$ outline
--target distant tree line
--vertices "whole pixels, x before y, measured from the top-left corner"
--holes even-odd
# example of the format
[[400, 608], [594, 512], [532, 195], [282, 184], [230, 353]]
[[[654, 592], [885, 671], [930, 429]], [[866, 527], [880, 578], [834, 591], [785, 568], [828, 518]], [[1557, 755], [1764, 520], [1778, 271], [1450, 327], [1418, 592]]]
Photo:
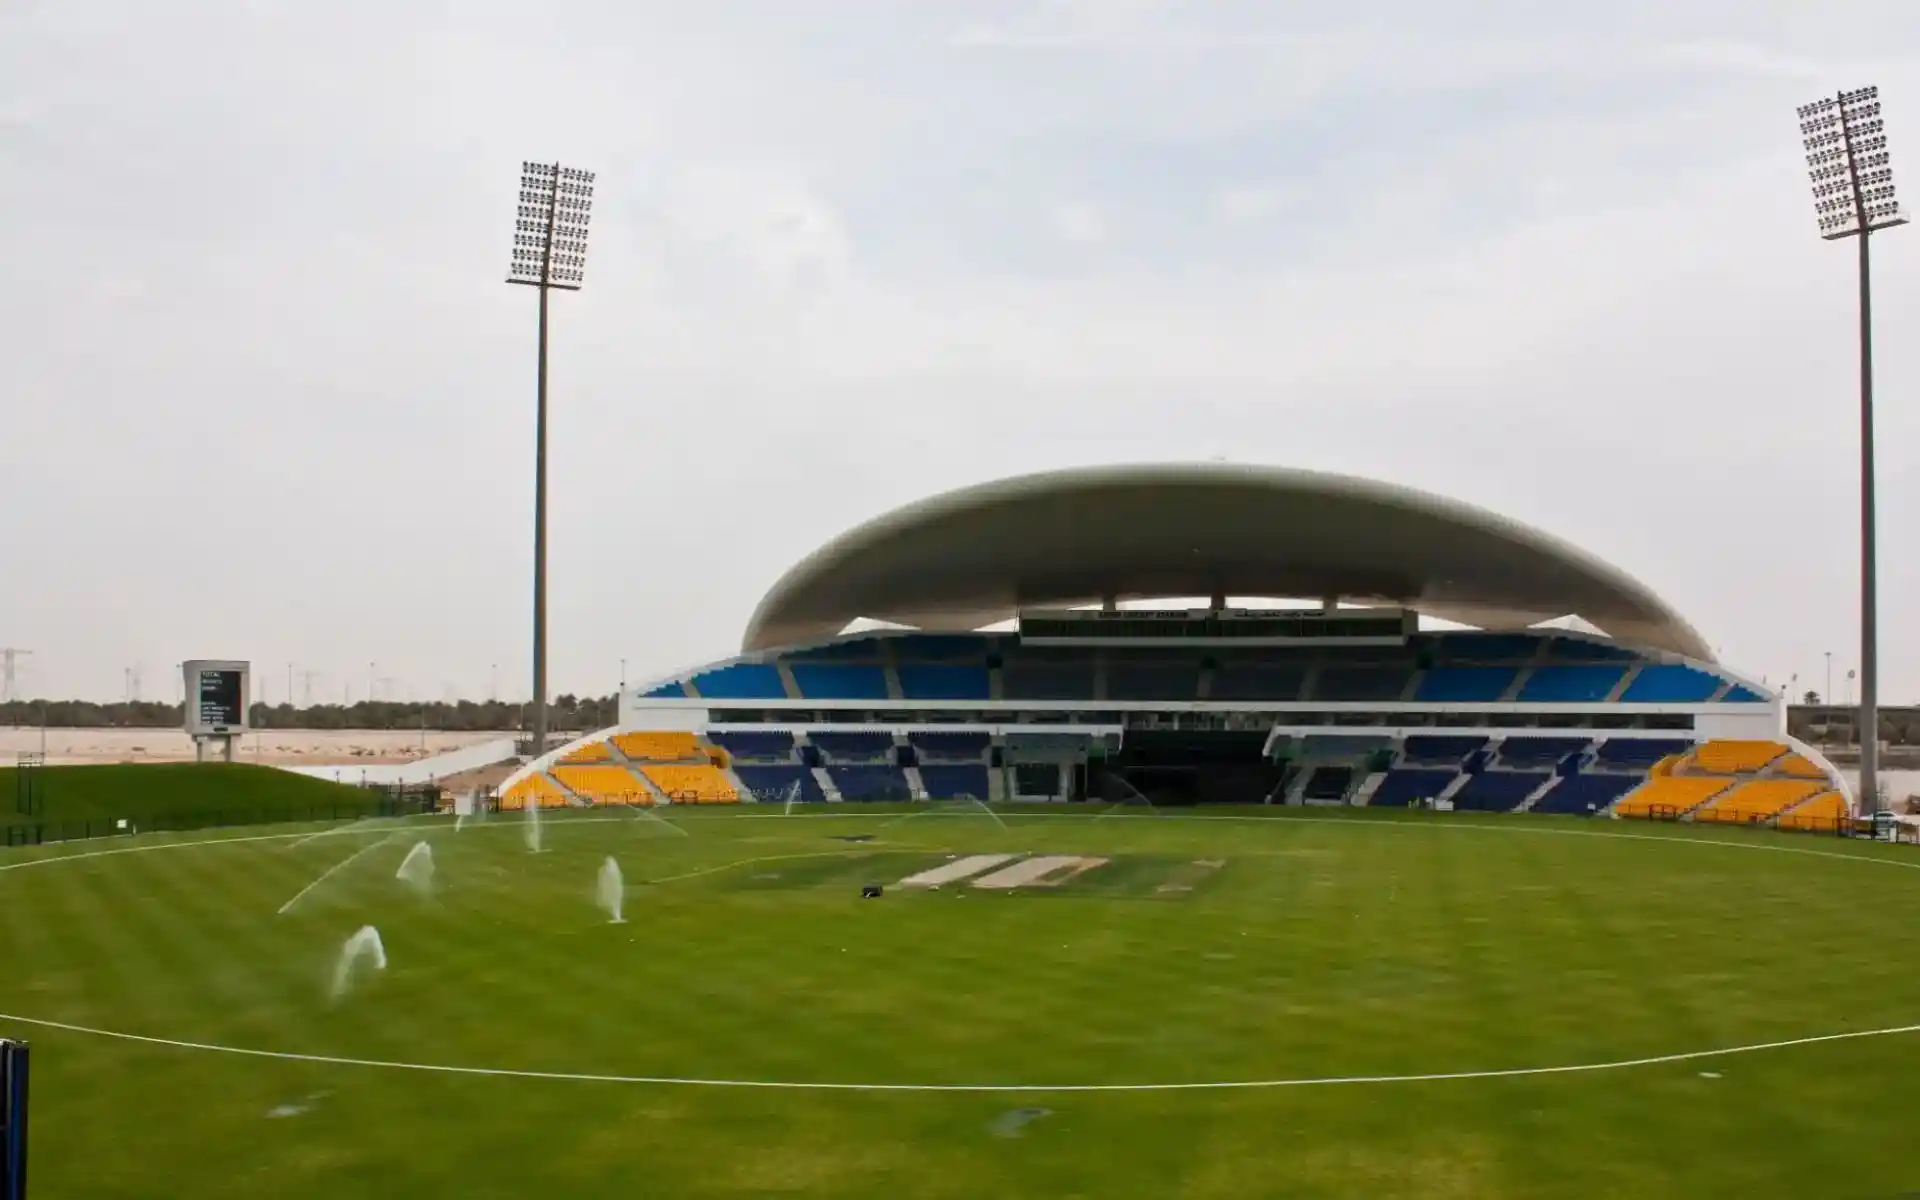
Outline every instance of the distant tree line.
[[[480, 702], [464, 700], [455, 703], [364, 701], [349, 705], [319, 704], [308, 706], [253, 704], [250, 710], [250, 727], [257, 729], [495, 731], [528, 729], [531, 712], [528, 705], [496, 701]], [[0, 725], [69, 728], [183, 728], [183, 705], [143, 701], [102, 703], [80, 700], [33, 700], [0, 703]], [[549, 704], [549, 727], [558, 730], [593, 730], [616, 724], [617, 696], [581, 697], [563, 693]]]

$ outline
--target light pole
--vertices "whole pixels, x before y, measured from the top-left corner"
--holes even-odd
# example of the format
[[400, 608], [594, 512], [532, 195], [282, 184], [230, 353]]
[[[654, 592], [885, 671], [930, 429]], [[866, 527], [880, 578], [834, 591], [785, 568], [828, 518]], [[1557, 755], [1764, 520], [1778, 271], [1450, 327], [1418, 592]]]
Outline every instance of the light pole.
[[508, 283], [538, 288], [538, 313], [533, 610], [533, 740], [535, 756], [544, 753], [547, 729], [546, 588], [548, 294], [551, 289], [576, 290], [582, 288], [594, 173], [556, 164], [523, 163]]
[[1877, 687], [1877, 584], [1870, 261], [1871, 234], [1907, 222], [1897, 203], [1877, 87], [1866, 87], [1801, 106], [1799, 113], [1820, 233], [1827, 240], [1858, 238], [1861, 529], [1860, 704], [1856, 722], [1860, 733], [1860, 789], [1863, 811], [1871, 812], [1878, 802]]

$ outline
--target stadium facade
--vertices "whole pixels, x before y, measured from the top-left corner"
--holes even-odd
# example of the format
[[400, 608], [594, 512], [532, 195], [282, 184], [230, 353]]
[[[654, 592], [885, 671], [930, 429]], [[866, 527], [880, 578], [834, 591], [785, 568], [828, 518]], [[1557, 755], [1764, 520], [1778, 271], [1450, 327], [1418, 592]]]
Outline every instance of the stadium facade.
[[[1686, 619], [1628, 574], [1539, 530], [1456, 501], [1375, 481], [1303, 471], [1212, 464], [1101, 468], [1030, 475], [951, 492], [882, 516], [829, 542], [778, 579], [750, 618], [739, 654], [630, 689], [620, 699], [620, 722], [537, 759], [505, 784], [503, 806], [900, 800], [1361, 804], [1725, 821], [1814, 830], [1841, 829], [1852, 806], [1845, 780], [1817, 750], [1787, 736], [1784, 698], [1720, 663]], [[1243, 596], [1314, 604], [1313, 608], [1235, 605]], [[1201, 608], [1151, 608], [1151, 601], [1206, 597]], [[1468, 629], [1423, 632], [1422, 615]]]

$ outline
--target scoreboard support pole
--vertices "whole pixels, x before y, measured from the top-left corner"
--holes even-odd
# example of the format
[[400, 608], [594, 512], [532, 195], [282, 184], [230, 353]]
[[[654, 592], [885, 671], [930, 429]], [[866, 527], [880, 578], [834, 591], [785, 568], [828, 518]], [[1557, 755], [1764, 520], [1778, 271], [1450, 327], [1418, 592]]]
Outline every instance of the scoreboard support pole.
[[236, 761], [236, 736], [231, 734], [217, 735], [198, 736], [194, 738], [196, 763], [203, 763], [207, 761], [207, 749], [210, 744], [217, 747], [218, 761], [231, 763]]
[[27, 1191], [29, 1047], [24, 1043], [0, 1040], [0, 1200], [26, 1200]]

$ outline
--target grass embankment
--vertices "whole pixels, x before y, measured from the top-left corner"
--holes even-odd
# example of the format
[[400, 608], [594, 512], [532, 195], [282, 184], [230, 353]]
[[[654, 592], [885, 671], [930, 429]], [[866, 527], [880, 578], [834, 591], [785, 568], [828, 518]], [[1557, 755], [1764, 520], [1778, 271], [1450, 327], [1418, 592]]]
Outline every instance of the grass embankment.
[[26, 805], [20, 768], [0, 768], [0, 829], [38, 828], [44, 841], [96, 836], [112, 831], [123, 818], [140, 831], [339, 818], [366, 815], [378, 809], [379, 797], [365, 790], [266, 767], [223, 764], [152, 764], [42, 767], [25, 772], [31, 788], [32, 804]]

